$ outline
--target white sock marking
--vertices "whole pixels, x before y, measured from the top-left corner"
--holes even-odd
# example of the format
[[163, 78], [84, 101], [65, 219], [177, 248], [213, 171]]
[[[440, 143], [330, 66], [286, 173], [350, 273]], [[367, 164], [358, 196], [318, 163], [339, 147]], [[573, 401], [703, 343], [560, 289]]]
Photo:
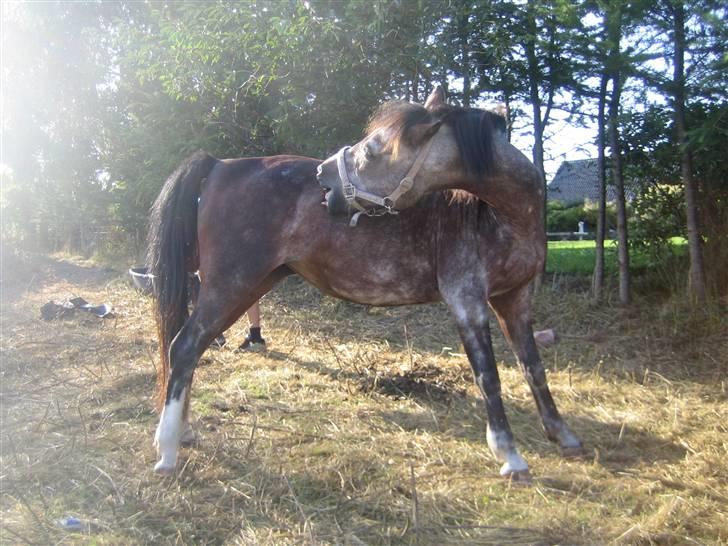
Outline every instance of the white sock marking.
[[156, 431], [154, 443], [156, 447], [160, 459], [155, 466], [155, 471], [167, 474], [173, 472], [176, 466], [178, 452], [183, 430], [183, 416], [184, 402], [186, 394], [186, 389], [183, 389], [179, 399], [172, 399], [165, 406], [162, 411], [159, 424]]
[[525, 460], [517, 451], [510, 441], [507, 440], [502, 432], [496, 433], [488, 426], [487, 433], [487, 443], [498, 461], [505, 461], [500, 470], [500, 475], [505, 476], [517, 472], [528, 471], [528, 465]]

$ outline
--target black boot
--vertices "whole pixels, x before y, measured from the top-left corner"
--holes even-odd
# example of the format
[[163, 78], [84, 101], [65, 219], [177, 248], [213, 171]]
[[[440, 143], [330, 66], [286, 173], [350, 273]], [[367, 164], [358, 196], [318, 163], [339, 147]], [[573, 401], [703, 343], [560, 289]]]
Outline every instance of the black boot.
[[239, 346], [239, 350], [243, 351], [258, 352], [262, 352], [266, 351], [266, 341], [261, 337], [260, 328], [251, 327], [248, 335], [243, 343]]

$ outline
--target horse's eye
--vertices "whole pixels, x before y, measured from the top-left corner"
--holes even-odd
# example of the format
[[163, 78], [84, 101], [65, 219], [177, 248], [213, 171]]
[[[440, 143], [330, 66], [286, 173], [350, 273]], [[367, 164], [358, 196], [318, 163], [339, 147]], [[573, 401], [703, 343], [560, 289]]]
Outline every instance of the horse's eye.
[[367, 160], [371, 160], [375, 157], [375, 153], [370, 143], [367, 143], [364, 148], [365, 157]]

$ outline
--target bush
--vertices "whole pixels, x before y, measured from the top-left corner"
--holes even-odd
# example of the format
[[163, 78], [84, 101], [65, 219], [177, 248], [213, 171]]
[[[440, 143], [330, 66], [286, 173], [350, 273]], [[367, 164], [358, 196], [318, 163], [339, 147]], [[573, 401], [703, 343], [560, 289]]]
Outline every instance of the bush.
[[686, 226], [684, 192], [682, 185], [657, 184], [646, 187], [632, 205], [632, 212], [629, 225], [630, 237], [630, 245], [652, 256], [658, 262], [667, 255], [672, 253], [672, 238], [677, 236], [686, 237]]
[[[585, 230], [591, 234], [595, 233], [596, 229], [598, 213], [598, 203], [594, 201], [586, 200], [584, 203], [568, 206], [561, 202], [557, 201], [549, 201], [547, 204], [547, 231], [552, 232], [576, 232], [580, 221], [585, 221]], [[613, 204], [608, 204], [607, 209], [607, 229], [614, 229], [616, 222], [616, 212]]]

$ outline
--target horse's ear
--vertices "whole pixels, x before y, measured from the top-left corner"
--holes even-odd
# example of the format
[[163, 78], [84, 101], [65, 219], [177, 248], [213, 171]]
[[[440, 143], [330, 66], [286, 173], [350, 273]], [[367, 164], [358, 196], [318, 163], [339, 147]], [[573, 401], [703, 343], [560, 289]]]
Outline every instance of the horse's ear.
[[418, 145], [423, 143], [431, 138], [438, 130], [442, 124], [441, 120], [430, 123], [424, 123], [416, 125], [412, 128], [410, 135], [412, 144]]
[[437, 84], [434, 88], [428, 97], [425, 103], [425, 108], [429, 110], [433, 110], [437, 108], [446, 104], [446, 100], [445, 93], [441, 85]]

